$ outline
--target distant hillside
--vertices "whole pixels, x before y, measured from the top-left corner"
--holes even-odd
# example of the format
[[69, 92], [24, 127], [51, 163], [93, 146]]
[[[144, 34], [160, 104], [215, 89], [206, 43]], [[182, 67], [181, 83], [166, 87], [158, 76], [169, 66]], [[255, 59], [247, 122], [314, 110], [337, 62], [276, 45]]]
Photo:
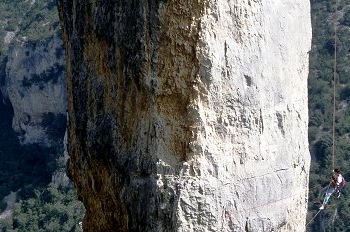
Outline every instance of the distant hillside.
[[4, 42], [0, 42], [0, 60], [1, 76], [3, 74], [7, 60], [8, 50], [9, 46], [14, 42], [19, 42], [19, 43], [32, 40], [42, 40], [52, 36], [53, 35], [60, 32], [59, 23], [56, 10], [56, 0], [47, 0], [49, 1], [37, 0], [32, 1], [24, 0], [4, 0], [0, 2], [0, 8], [1, 12], [0, 17], [0, 37]]
[[63, 141], [66, 128], [66, 91], [64, 71], [64, 53], [55, 0], [5, 0], [0, 2], [0, 39], [5, 42], [0, 42], [0, 161], [0, 224], [0, 231], [81, 231], [80, 225], [84, 212], [84, 208], [77, 198], [75, 190], [65, 174], [67, 156], [64, 151]]

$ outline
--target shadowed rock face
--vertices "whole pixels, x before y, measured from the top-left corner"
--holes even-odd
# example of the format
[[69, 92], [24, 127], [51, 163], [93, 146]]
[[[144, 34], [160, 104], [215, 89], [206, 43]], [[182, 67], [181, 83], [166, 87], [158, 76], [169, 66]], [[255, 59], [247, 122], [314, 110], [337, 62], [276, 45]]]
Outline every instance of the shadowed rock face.
[[[21, 143], [26, 144], [38, 143], [44, 146], [50, 147], [57, 143], [56, 139], [51, 138], [44, 125], [45, 115], [51, 114], [56, 116], [60, 116], [64, 119], [66, 118], [67, 100], [66, 85], [64, 73], [62, 41], [59, 36], [55, 35], [50, 38], [40, 41], [32, 41], [12, 44], [8, 52], [9, 56], [6, 66], [6, 74], [4, 77], [3, 83], [0, 87], [1, 91], [5, 98], [9, 99], [14, 109], [14, 116], [12, 126], [15, 132], [17, 133]], [[62, 137], [64, 132], [64, 124], [63, 127], [56, 137]]]
[[68, 92], [70, 173], [77, 187], [79, 196], [87, 210], [83, 226], [86, 231], [299, 231], [305, 230], [305, 222], [309, 160], [307, 137], [307, 89], [308, 51], [310, 47], [311, 33], [309, 14], [309, 2], [304, 0], [277, 1], [264, 3], [256, 1], [126, 1], [98, 1], [58, 0], [58, 6], [66, 51]]

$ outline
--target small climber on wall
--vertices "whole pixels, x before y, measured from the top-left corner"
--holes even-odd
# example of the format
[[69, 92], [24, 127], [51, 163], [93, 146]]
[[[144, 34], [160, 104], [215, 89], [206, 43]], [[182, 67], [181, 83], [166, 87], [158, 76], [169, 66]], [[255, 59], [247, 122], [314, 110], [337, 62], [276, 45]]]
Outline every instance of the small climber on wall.
[[325, 194], [325, 197], [323, 203], [319, 209], [322, 210], [328, 202], [332, 194], [334, 194], [334, 196], [338, 198], [340, 197], [340, 193], [343, 188], [345, 185], [345, 180], [341, 174], [340, 170], [338, 169], [334, 169], [332, 175], [331, 181], [329, 185], [325, 187], [320, 190], [319, 197]]

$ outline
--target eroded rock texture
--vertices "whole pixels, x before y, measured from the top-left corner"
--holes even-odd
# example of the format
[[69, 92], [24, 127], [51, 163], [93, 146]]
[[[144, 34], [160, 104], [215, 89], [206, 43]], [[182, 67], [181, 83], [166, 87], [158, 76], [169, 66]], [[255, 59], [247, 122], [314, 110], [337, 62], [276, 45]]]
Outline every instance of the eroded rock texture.
[[266, 1], [244, 0], [189, 1], [185, 0], [143, 1], [59, 0], [58, 4], [66, 49], [68, 90], [70, 171], [87, 211], [83, 227], [87, 231], [304, 231], [305, 227], [309, 157], [307, 137], [307, 88], [308, 54], [311, 38], [309, 0], [283, 0]]
[[64, 70], [64, 54], [62, 40], [58, 35], [54, 35], [49, 38], [39, 41], [26, 41], [14, 43], [10, 45], [8, 60], [6, 66], [6, 74], [0, 85], [1, 91], [4, 96], [9, 99], [14, 110], [14, 116], [12, 125], [15, 132], [17, 133], [21, 143], [25, 144], [38, 143], [44, 146], [51, 146], [56, 143], [57, 138], [51, 134], [56, 134], [61, 138], [64, 134], [64, 125], [60, 127], [60, 131], [47, 133], [47, 125], [54, 124], [55, 119], [62, 118], [63, 125], [66, 118], [67, 103], [66, 82]]

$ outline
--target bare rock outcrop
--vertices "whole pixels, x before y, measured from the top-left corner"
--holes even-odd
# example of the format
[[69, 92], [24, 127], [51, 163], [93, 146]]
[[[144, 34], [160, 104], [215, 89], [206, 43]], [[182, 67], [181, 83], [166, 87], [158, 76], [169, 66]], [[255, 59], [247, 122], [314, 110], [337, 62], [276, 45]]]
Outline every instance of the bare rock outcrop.
[[[20, 140], [23, 144], [38, 143], [47, 146], [51, 146], [54, 142], [47, 131], [47, 126], [55, 123], [54, 121], [60, 118], [60, 123], [66, 119], [67, 99], [64, 65], [64, 54], [62, 40], [59, 36], [55, 35], [45, 40], [17, 42], [12, 44], [9, 49], [8, 60], [6, 66], [6, 75], [1, 90], [5, 97], [9, 99], [14, 109], [13, 128], [18, 134]], [[64, 123], [62, 130], [60, 137], [64, 136]]]
[[215, 1], [99, 1], [59, 0], [58, 5], [66, 50], [69, 121], [69, 170], [87, 211], [83, 226], [86, 231], [292, 231], [304, 231], [308, 191], [309, 156], [307, 134], [308, 109], [307, 102], [308, 53], [311, 41], [310, 8], [308, 0], [244, 1], [219, 0]]

